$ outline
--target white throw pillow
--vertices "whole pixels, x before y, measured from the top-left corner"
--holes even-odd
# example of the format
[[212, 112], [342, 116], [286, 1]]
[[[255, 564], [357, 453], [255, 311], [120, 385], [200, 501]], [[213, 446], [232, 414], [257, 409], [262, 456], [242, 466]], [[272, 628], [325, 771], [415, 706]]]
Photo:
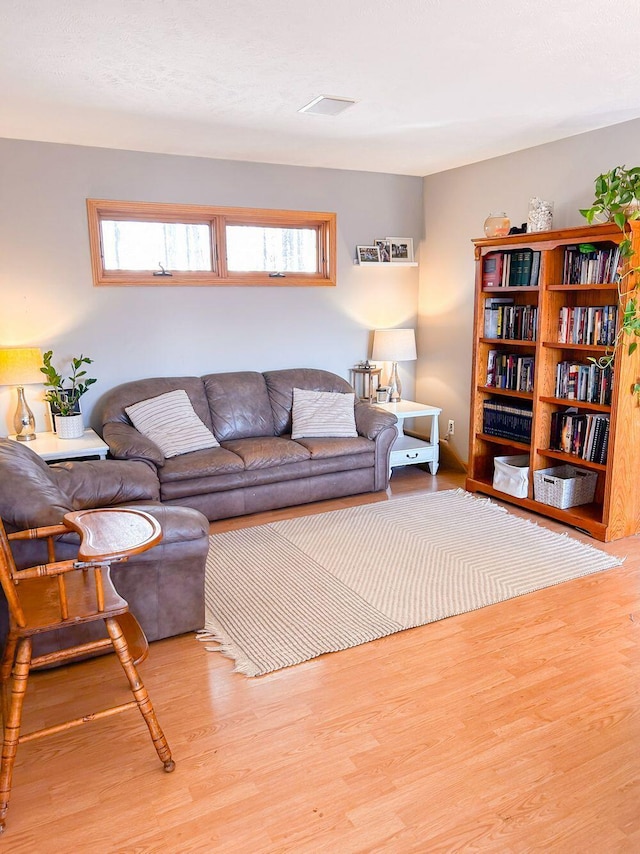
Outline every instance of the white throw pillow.
[[355, 393], [325, 392], [293, 388], [292, 426], [291, 439], [319, 437], [334, 437], [349, 438], [358, 436], [355, 423]]
[[124, 409], [138, 431], [158, 445], [164, 456], [168, 458], [207, 448], [219, 447], [219, 443], [213, 434], [196, 414], [185, 390], [180, 389], [132, 404]]

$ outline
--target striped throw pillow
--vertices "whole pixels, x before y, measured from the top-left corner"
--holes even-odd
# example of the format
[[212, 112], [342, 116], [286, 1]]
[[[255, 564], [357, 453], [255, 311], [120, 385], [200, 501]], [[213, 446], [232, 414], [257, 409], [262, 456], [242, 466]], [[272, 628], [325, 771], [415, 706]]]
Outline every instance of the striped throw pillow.
[[325, 392], [293, 388], [292, 426], [291, 439], [319, 437], [339, 437], [344, 438], [357, 437], [354, 409], [355, 403], [355, 393]]
[[132, 404], [124, 409], [138, 431], [156, 443], [166, 458], [173, 457], [201, 449], [219, 447], [219, 443], [213, 434], [205, 425], [195, 412], [187, 394], [183, 388]]

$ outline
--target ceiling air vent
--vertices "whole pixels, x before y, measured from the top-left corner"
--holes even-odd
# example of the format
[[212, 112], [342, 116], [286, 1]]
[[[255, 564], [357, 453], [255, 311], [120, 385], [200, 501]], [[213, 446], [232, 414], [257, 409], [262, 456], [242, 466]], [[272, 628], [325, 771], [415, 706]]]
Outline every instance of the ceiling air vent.
[[322, 115], [328, 115], [332, 116], [341, 113], [356, 102], [351, 99], [324, 95], [320, 95], [305, 106], [299, 109], [298, 112]]

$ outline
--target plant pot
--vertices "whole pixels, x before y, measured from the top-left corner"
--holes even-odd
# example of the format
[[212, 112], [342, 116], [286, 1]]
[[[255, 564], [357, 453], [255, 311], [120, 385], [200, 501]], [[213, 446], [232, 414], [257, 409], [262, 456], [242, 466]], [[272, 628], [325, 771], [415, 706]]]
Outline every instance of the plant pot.
[[64, 416], [59, 414], [55, 416], [56, 422], [56, 430], [58, 438], [63, 439], [72, 439], [81, 438], [84, 433], [84, 429], [83, 414], [78, 414], [68, 415]]

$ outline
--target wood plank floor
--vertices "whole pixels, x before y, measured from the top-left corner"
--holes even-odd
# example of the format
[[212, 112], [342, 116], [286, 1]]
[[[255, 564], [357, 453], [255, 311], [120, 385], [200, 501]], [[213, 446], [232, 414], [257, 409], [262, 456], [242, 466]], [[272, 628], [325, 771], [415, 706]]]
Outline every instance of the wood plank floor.
[[[538, 523], [628, 558], [621, 567], [331, 655], [255, 680], [233, 673], [231, 662], [187, 636], [156, 642], [141, 671], [177, 761], [176, 772], [164, 774], [136, 711], [20, 747], [6, 832], [0, 839], [0, 852], [98, 852], [223, 852], [231, 854], [393, 852], [542, 852], [603, 854], [640, 851], [640, 540], [633, 538], [605, 545], [537, 516]], [[101, 707], [104, 699], [127, 694], [116, 660], [112, 656], [34, 676], [25, 702], [25, 725], [30, 728]], [[391, 496], [460, 486], [462, 476], [441, 471], [436, 478], [414, 467], [393, 473]], [[254, 517], [252, 523], [318, 510], [315, 506]], [[332, 509], [372, 499], [368, 497], [322, 503], [321, 509]], [[245, 519], [213, 524], [214, 531], [249, 523]]]

